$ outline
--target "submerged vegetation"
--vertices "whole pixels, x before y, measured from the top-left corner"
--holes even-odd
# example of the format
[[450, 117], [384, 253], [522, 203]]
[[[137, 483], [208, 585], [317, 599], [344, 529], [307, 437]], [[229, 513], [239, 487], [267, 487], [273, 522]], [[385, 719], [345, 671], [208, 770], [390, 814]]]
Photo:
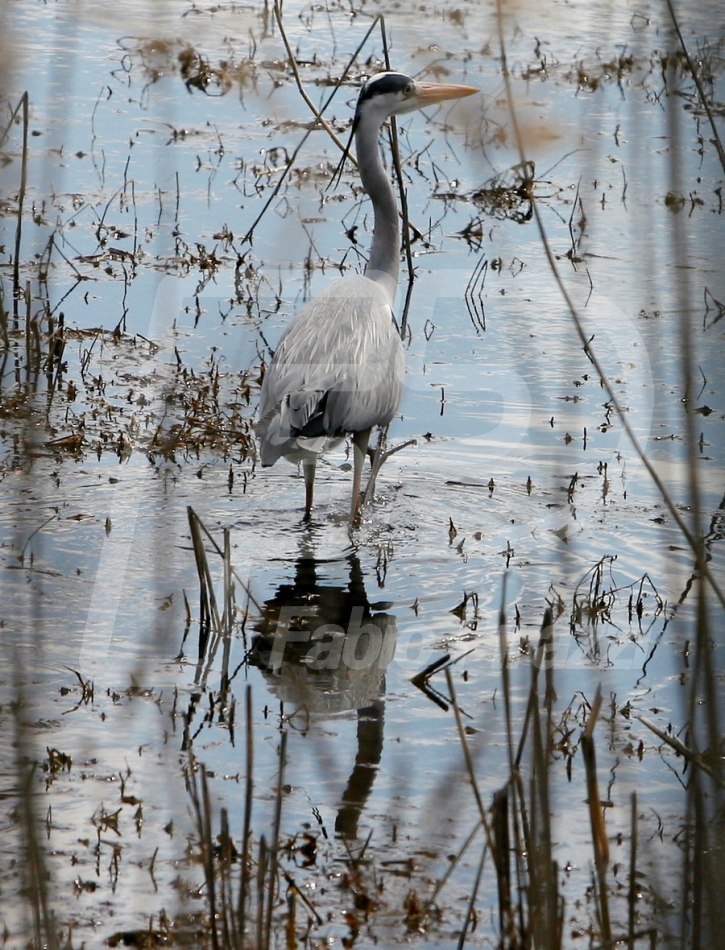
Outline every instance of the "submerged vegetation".
[[[722, 423], [723, 294], [717, 237], [722, 231], [722, 36], [638, 12], [610, 45], [592, 41], [565, 58], [557, 34], [499, 10], [480, 39], [478, 12], [453, 6], [429, 13], [442, 32], [436, 46], [422, 47], [409, 15], [327, 3], [296, 8], [191, 5], [180, 19], [199, 23], [198, 42], [183, 30], [120, 37], [81, 124], [88, 149], [78, 146], [70, 114], [43, 111], [2, 72], [0, 294], [0, 605], [0, 765], [6, 809], [0, 827], [0, 918], [7, 947], [182, 946], [219, 948], [419, 945], [518, 948], [716, 947], [723, 928], [724, 827]], [[370, 223], [357, 179], [344, 168], [330, 189], [346, 140], [350, 99], [360, 81], [402, 48], [427, 76], [465, 76], [490, 92], [486, 110], [432, 116], [424, 134], [393, 133], [402, 186], [413, 185], [403, 221], [410, 285], [401, 311], [413, 381], [389, 478], [358, 535], [341, 539], [334, 503], [303, 531], [286, 490], [289, 473], [264, 481], [256, 470], [253, 419], [261, 379], [280, 328], [314, 285], [362, 262]], [[623, 145], [637, 136], [644, 109], [659, 110], [667, 126], [667, 180], [650, 180]], [[603, 286], [647, 271], [650, 281], [622, 325], [608, 305], [604, 327], [591, 309]], [[456, 257], [456, 276], [426, 301], [426, 274], [443, 265], [446, 251]], [[563, 115], [588, 97], [600, 110], [570, 137]], [[610, 92], [625, 105], [610, 123], [599, 99]], [[507, 337], [499, 329], [520, 310], [531, 315]], [[451, 458], [430, 478], [418, 470], [447, 452]], [[500, 422], [492, 395], [508, 402], [512, 421]], [[647, 220], [668, 230], [650, 242]], [[38, 9], [17, 30], [45, 22]], [[497, 365], [510, 389], [495, 391]], [[632, 240], [643, 260], [625, 259]]]

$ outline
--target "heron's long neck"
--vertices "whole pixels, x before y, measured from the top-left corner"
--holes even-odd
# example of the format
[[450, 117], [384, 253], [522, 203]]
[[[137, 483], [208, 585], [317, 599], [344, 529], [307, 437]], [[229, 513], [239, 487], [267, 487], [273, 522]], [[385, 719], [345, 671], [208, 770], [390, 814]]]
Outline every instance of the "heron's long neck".
[[360, 176], [365, 190], [372, 200], [374, 209], [374, 232], [367, 265], [365, 271], [366, 276], [382, 285], [390, 298], [392, 304], [397, 285], [399, 266], [400, 244], [400, 234], [397, 204], [391, 184], [381, 162], [378, 141], [381, 123], [373, 116], [361, 117], [356, 133], [356, 150]]

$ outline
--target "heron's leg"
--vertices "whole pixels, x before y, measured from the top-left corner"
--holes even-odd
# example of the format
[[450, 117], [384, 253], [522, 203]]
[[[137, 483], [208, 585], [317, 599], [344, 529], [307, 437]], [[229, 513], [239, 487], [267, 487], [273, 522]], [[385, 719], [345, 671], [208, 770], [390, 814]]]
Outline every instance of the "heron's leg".
[[302, 463], [305, 485], [305, 518], [309, 518], [313, 505], [313, 501], [314, 483], [317, 459], [314, 457], [311, 459], [305, 459]]
[[368, 450], [371, 464], [370, 473], [367, 484], [363, 493], [363, 498], [361, 503], [361, 507], [365, 505], [372, 499], [375, 487], [376, 478], [385, 456], [385, 448], [388, 425], [379, 430], [378, 442], [376, 447]]
[[352, 509], [351, 516], [354, 521], [357, 514], [359, 501], [363, 467], [371, 432], [371, 428], [369, 428], [355, 433], [353, 437], [354, 465], [352, 500]]

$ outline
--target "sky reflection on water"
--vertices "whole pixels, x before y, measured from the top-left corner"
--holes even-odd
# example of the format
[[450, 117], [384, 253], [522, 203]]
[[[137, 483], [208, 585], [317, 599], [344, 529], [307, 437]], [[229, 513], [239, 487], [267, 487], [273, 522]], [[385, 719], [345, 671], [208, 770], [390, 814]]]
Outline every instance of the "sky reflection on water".
[[[258, 603], [271, 605], [314, 560], [310, 596], [344, 592], [395, 620], [395, 653], [370, 694], [303, 724], [290, 709], [290, 788], [284, 814], [291, 834], [317, 810], [332, 833], [362, 745], [363, 786], [345, 821], [362, 837], [373, 827], [381, 854], [400, 855], [393, 833], [414, 837], [440, 792], [441, 775], [455, 775], [451, 802], [467, 802], [451, 718], [410, 684], [410, 677], [445, 652], [461, 659], [456, 684], [476, 732], [485, 796], [500, 784], [505, 754], [496, 627], [504, 577], [515, 695], [522, 705], [530, 671], [517, 652], [522, 636], [535, 641], [546, 601], [565, 605], [557, 626], [557, 688], [562, 705], [602, 688], [619, 712], [626, 702], [665, 725], [682, 723], [683, 642], [691, 636], [691, 556], [611, 410], [548, 268], [535, 227], [481, 211], [474, 192], [516, 163], [489, 11], [472, 6], [461, 22], [444, 12], [436, 17], [437, 49], [430, 48], [430, 21], [398, 11], [386, 14], [399, 67], [416, 69], [433, 62], [484, 91], [482, 102], [406, 122], [402, 135], [411, 219], [427, 238], [418, 242], [405, 396], [390, 439], [418, 441], [390, 459], [381, 476], [377, 503], [352, 543], [343, 518], [351, 478], [341, 451], [319, 472], [318, 507], [311, 529], [300, 524], [302, 485], [292, 466], [255, 471], [250, 460], [231, 460], [235, 487], [228, 489], [229, 460], [213, 457], [149, 463], [150, 427], [141, 420], [131, 456], [59, 458], [43, 443], [31, 468], [10, 464], [13, 432], [0, 434], [4, 503], [0, 512], [0, 620], [6, 632], [3, 695], [15, 691], [11, 662], [16, 648], [37, 682], [28, 695], [35, 716], [77, 761], [97, 755], [110, 775], [134, 747], [138, 787], [167, 773], [170, 801], [155, 804], [141, 848], [160, 841], [169, 879], [177, 845], [160, 831], [170, 814], [185, 827], [187, 801], [174, 785], [183, 748], [168, 698], [177, 687], [186, 702], [196, 689], [195, 624], [182, 662], [176, 660], [185, 624], [185, 594], [196, 619], [197, 587], [186, 509], [191, 504], [217, 538], [229, 526], [233, 564]], [[178, 359], [201, 376], [215, 359], [224, 374], [254, 372], [297, 308], [357, 257], [345, 230], [356, 224], [362, 246], [370, 212], [349, 166], [334, 194], [322, 190], [338, 156], [323, 133], [312, 134], [296, 165], [300, 170], [257, 228], [240, 285], [235, 283], [238, 245], [279, 173], [280, 160], [298, 144], [309, 116], [280, 60], [282, 44], [251, 11], [180, 15], [172, 5], [126, 4], [111, 25], [89, 7], [15, 5], [12, 24], [14, 56], [2, 75], [9, 103], [28, 88], [31, 106], [29, 184], [22, 261], [31, 262], [55, 232], [49, 308], [79, 330], [123, 326], [127, 337], [116, 345], [104, 337], [94, 357], [114, 400], [129, 390], [152, 406], [163, 403]], [[667, 36], [659, 14], [600, 3], [521, 14], [521, 31], [508, 29], [515, 93], [536, 166], [536, 193], [558, 266], [633, 426], [683, 511], [689, 504], [678, 337], [681, 283], [687, 276], [696, 353], [703, 507], [710, 526], [711, 569], [722, 578], [723, 331], [713, 300], [725, 300], [718, 166], [702, 125], [683, 98], [679, 155], [686, 248], [673, 245], [671, 130], [653, 57]], [[357, 21], [284, 5], [313, 99], [327, 96], [326, 69], [336, 76], [370, 21]], [[572, 598], [594, 563], [612, 556], [612, 587], [634, 585], [647, 573], [666, 609], [651, 594], [643, 624], [631, 620], [622, 594], [609, 621], [571, 636]], [[622, 752], [627, 742], [653, 744], [643, 726], [615, 715], [611, 794], [621, 805], [635, 785], [669, 815], [679, 808], [678, 789], [654, 752], [640, 761]], [[248, 56], [251, 28], [257, 44], [254, 79], [218, 98], [187, 90], [177, 72], [177, 53], [192, 41], [214, 63]], [[260, 787], [272, 788], [276, 772], [277, 702], [291, 702], [252, 664], [231, 686], [240, 704], [245, 682], [253, 683]], [[199, 712], [193, 746], [216, 778], [214, 796], [238, 807], [240, 758], [225, 724]], [[55, 806], [67, 830], [75, 828], [106, 794], [100, 777], [89, 791], [73, 778]], [[100, 694], [96, 705], [67, 716], [58, 692], [68, 666], [93, 676]], [[564, 837], [560, 855], [587, 872], [589, 834], [583, 823]], [[19, 140], [14, 128], [0, 181], [4, 195], [17, 191]], [[89, 337], [80, 336], [67, 348], [68, 378], [77, 380]], [[329, 111], [344, 134], [356, 88], [350, 86]], [[4, 283], [14, 239], [14, 218], [2, 218]], [[167, 699], [120, 696], [132, 676]], [[618, 83], [601, 65], [626, 54], [636, 59]], [[490, 262], [472, 300], [463, 295], [483, 254]], [[687, 13], [694, 31], [708, 30], [706, 6]], [[198, 263], [211, 251], [222, 262], [210, 281]], [[243, 662], [246, 646], [238, 636], [231, 645], [230, 669]], [[480, 215], [480, 240], [466, 242], [460, 234]], [[557, 775], [560, 802], [582, 796]], [[477, 607], [456, 615], [464, 593], [477, 593]], [[456, 831], [453, 820], [435, 839], [443, 849]], [[629, 818], [613, 808], [610, 835]], [[134, 335], [160, 347], [134, 351]], [[208, 688], [219, 689], [220, 670], [213, 665]], [[136, 898], [146, 887], [134, 879], [126, 885]]]

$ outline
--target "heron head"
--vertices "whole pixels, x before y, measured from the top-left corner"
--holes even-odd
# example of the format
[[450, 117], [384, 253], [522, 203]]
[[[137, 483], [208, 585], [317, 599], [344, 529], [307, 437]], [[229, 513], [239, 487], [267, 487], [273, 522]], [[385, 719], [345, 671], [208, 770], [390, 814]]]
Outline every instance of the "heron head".
[[441, 84], [420, 82], [403, 73], [390, 71], [376, 74], [365, 83], [359, 95], [356, 113], [356, 119], [373, 112], [382, 119], [389, 116], [398, 115], [417, 110], [447, 100], [461, 98], [480, 91], [474, 87], [457, 84]]

